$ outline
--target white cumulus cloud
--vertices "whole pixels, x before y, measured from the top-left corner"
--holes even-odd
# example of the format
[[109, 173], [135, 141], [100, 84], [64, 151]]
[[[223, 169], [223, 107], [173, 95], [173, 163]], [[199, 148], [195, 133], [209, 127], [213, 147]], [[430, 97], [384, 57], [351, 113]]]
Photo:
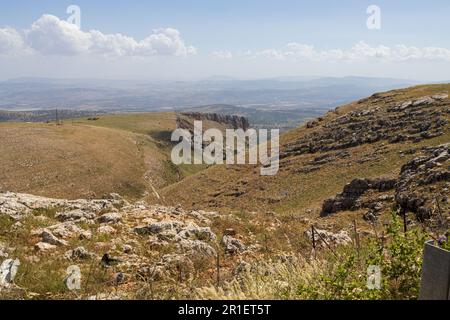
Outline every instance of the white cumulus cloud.
[[0, 54], [12, 55], [16, 55], [21, 53], [25, 53], [27, 51], [27, 47], [24, 42], [22, 35], [14, 29], [9, 27], [5, 28], [0, 28]]
[[88, 52], [92, 44], [91, 34], [79, 30], [76, 25], [69, 23], [51, 15], [44, 15], [31, 25], [31, 29], [25, 31], [25, 36], [27, 44], [33, 49], [43, 54], [66, 55], [74, 55]]
[[70, 55], [93, 54], [109, 56], [137, 56], [141, 57], [150, 56], [185, 56], [197, 54], [196, 48], [186, 45], [179, 31], [173, 28], [157, 29], [150, 35], [144, 39], [139, 41], [131, 37], [120, 34], [105, 34], [98, 30], [84, 31], [80, 30], [77, 26], [52, 15], [44, 15], [33, 23], [31, 28], [20, 33], [16, 30], [10, 28], [4, 29], [0, 29], [0, 53], [7, 54], [27, 50], [47, 55]]

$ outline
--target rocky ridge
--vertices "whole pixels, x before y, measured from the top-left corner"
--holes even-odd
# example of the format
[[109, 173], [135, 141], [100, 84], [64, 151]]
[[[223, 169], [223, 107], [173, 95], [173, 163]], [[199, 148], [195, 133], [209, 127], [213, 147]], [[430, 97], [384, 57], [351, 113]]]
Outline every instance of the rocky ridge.
[[[355, 110], [326, 122], [321, 118], [308, 123], [307, 127], [311, 129], [319, 128], [296, 141], [287, 144], [281, 156], [286, 157], [304, 154], [347, 149], [361, 145], [384, 141], [390, 143], [397, 143], [407, 141], [419, 142], [423, 140], [434, 138], [443, 135], [443, 128], [449, 123], [446, 117], [450, 112], [450, 106], [448, 102], [448, 94], [446, 93], [396, 103], [392, 98], [386, 98], [376, 95], [369, 99], [361, 100], [358, 104], [367, 104], [370, 100], [370, 105], [362, 110]], [[333, 112], [339, 115], [339, 107]], [[383, 108], [379, 106], [383, 103]]]
[[[231, 129], [242, 129], [245, 131], [251, 127], [247, 118], [235, 115], [228, 115], [212, 113], [207, 113], [191, 112], [189, 113], [183, 113], [181, 114], [196, 121], [211, 121], [223, 124], [227, 127]], [[180, 117], [177, 117], [177, 127], [183, 129], [192, 130], [192, 125], [188, 122]]]

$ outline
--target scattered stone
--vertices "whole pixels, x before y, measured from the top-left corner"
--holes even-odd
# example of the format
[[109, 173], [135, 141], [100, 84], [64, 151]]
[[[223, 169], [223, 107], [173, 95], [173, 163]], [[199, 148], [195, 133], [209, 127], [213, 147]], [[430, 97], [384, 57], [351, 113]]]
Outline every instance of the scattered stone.
[[69, 260], [87, 260], [92, 258], [96, 255], [94, 254], [89, 252], [83, 247], [79, 247], [72, 250], [67, 251], [64, 255], [65, 258]]
[[57, 247], [54, 245], [48, 243], [42, 242], [38, 242], [40, 243], [35, 244], [35, 250], [36, 250], [40, 252], [45, 252], [55, 250]]
[[126, 280], [126, 277], [124, 273], [120, 272], [119, 272], [114, 275], [114, 281], [115, 285], [123, 284]]
[[206, 243], [198, 240], [185, 240], [183, 239], [178, 242], [179, 247], [182, 251], [204, 256], [213, 257], [217, 256], [216, 250]]
[[178, 236], [184, 239], [194, 239], [206, 241], [212, 241], [216, 239], [216, 235], [211, 231], [210, 227], [200, 227], [194, 224], [189, 224], [189, 225], [178, 233]]
[[[340, 245], [347, 244], [352, 242], [352, 240], [346, 231], [341, 231], [338, 233], [334, 233], [324, 230], [319, 229], [315, 229], [315, 232], [319, 234], [315, 236], [316, 241], [321, 247], [326, 247], [326, 246], [325, 242], [324, 244], [322, 239], [323, 239], [330, 245]], [[310, 230], [306, 232], [307, 237], [312, 240], [312, 231]]]
[[169, 245], [169, 242], [165, 241], [166, 240], [156, 239], [152, 239], [147, 242], [147, 243], [150, 249], [155, 250], [159, 250]]
[[225, 251], [230, 254], [235, 254], [242, 253], [246, 248], [244, 244], [239, 240], [230, 236], [229, 236], [224, 235], [222, 239], [222, 243], [225, 247]]
[[87, 212], [80, 209], [76, 209], [71, 211], [59, 213], [56, 214], [55, 218], [62, 222], [67, 221], [68, 221], [91, 220], [95, 218], [96, 216], [95, 212]]
[[133, 247], [130, 245], [127, 244], [123, 245], [123, 252], [127, 254], [129, 254], [133, 252]]
[[80, 239], [91, 239], [92, 235], [91, 231], [87, 230], [85, 230], [77, 226], [74, 222], [68, 221], [69, 222], [65, 222], [48, 227], [46, 229], [50, 230], [54, 235], [60, 238], [67, 239], [71, 238], [76, 237]]
[[104, 214], [98, 218], [97, 219], [98, 222], [101, 223], [110, 223], [114, 224], [118, 223], [122, 220], [122, 216], [120, 213], [116, 212], [110, 212], [112, 213], [108, 213]]
[[116, 229], [113, 228], [113, 227], [106, 225], [102, 226], [100, 226], [97, 230], [98, 233], [101, 234], [112, 234], [116, 233]]
[[59, 239], [50, 231], [46, 229], [45, 229], [41, 232], [40, 236], [42, 240], [42, 242], [47, 243], [51, 245], [58, 246], [66, 246], [68, 245], [67, 241]]
[[152, 266], [147, 266], [141, 267], [138, 271], [139, 276], [145, 279], [152, 281], [157, 281], [161, 280], [165, 277], [167, 276], [166, 270], [164, 266], [160, 265], [156, 265]]
[[4, 258], [8, 258], [9, 256], [7, 248], [3, 243], [0, 243], [0, 259]]
[[151, 224], [147, 226], [141, 227], [137, 227], [133, 230], [138, 234], [143, 235], [152, 234], [156, 234], [169, 230], [175, 230], [183, 225], [183, 223], [179, 221], [161, 221], [163, 222], [159, 222]]
[[0, 266], [0, 288], [3, 287], [9, 287], [13, 282], [18, 270], [18, 268], [20, 265], [20, 261], [17, 259], [6, 259]]

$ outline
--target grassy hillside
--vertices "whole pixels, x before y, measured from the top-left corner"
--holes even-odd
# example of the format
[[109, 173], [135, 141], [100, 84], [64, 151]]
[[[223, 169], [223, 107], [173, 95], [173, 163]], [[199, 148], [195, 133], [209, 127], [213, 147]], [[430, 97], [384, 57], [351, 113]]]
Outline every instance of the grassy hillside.
[[157, 149], [144, 141], [137, 135], [119, 130], [80, 125], [69, 125], [59, 126], [44, 124], [14, 124], [0, 124], [0, 161], [2, 168], [0, 175], [0, 186], [2, 190], [32, 193], [38, 195], [73, 198], [82, 197], [101, 197], [104, 193], [116, 192], [132, 198], [138, 198], [142, 196], [147, 187], [148, 182], [143, 178], [146, 172], [145, 161], [153, 161], [154, 165], [152, 169], [156, 172], [161, 160]]
[[[2, 168], [0, 175], [0, 190], [29, 193], [45, 196], [68, 198], [87, 198], [100, 197], [107, 193], [115, 192], [131, 199], [139, 199], [149, 194], [156, 199], [159, 189], [205, 169], [207, 166], [174, 166], [170, 160], [172, 145], [170, 141], [171, 134], [176, 128], [177, 114], [170, 112], [165, 113], [139, 113], [104, 115], [91, 118], [82, 118], [64, 121], [58, 127], [53, 123], [0, 123], [0, 161]], [[224, 130], [225, 125], [206, 120], [204, 128], [214, 127]], [[185, 117], [190, 124], [193, 120]]]

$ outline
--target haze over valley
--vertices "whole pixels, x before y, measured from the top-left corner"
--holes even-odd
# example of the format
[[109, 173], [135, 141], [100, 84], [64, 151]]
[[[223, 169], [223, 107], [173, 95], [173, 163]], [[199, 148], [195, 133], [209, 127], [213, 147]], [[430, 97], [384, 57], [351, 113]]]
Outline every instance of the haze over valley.
[[[332, 77], [306, 77], [285, 77], [255, 80], [238, 80], [228, 77], [213, 77], [200, 81], [183, 82], [153, 81], [90, 80], [86, 79], [74, 80], [28, 78], [11, 80], [0, 82], [0, 121], [27, 119], [31, 121], [54, 120], [55, 116], [54, 110], [59, 109], [61, 118], [70, 118], [98, 113], [126, 112], [190, 111], [225, 114], [235, 114], [247, 117], [254, 127], [276, 127], [287, 130], [338, 106], [378, 92], [404, 87], [418, 83], [417, 81], [385, 78], [353, 77], [336, 78]], [[29, 111], [25, 114], [15, 112]], [[30, 111], [37, 115], [31, 116]]]

